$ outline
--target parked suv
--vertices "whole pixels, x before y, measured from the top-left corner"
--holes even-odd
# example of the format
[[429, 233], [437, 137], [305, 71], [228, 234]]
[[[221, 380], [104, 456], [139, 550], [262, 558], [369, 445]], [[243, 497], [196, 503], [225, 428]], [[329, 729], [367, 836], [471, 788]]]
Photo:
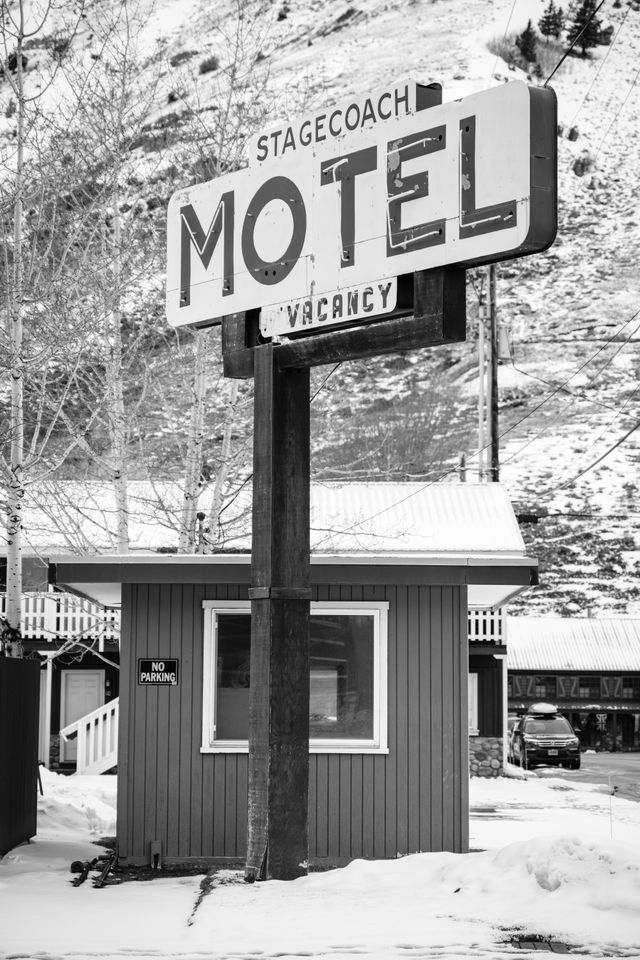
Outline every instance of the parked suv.
[[580, 765], [580, 757], [579, 740], [567, 719], [559, 714], [555, 705], [544, 703], [538, 703], [531, 706], [526, 715], [519, 717], [512, 730], [509, 745], [510, 760], [526, 769], [530, 769], [540, 765], [555, 765], [578, 769]]

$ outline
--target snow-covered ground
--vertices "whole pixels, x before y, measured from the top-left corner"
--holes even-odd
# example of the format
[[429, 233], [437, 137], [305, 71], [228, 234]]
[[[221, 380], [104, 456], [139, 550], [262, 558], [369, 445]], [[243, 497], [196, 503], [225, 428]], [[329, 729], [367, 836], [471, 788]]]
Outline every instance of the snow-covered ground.
[[357, 955], [375, 960], [395, 958], [448, 958], [541, 957], [544, 952], [521, 950], [509, 941], [517, 931], [571, 944], [573, 955], [640, 957], [640, 804], [611, 796], [607, 787], [527, 775], [526, 779], [472, 780], [471, 785], [471, 854], [460, 855], [444, 853], [420, 854], [385, 862], [357, 861], [343, 869], [313, 874], [294, 882], [245, 885], [234, 872], [225, 874], [196, 908], [202, 877], [170, 878], [94, 889], [89, 881], [76, 889], [70, 884], [69, 862], [97, 854], [91, 841], [114, 832], [116, 777], [65, 778], [43, 770], [44, 795], [39, 800], [38, 838], [8, 853], [0, 863], [0, 956], [7, 958], [179, 958], [183, 960], [304, 956], [345, 960]]

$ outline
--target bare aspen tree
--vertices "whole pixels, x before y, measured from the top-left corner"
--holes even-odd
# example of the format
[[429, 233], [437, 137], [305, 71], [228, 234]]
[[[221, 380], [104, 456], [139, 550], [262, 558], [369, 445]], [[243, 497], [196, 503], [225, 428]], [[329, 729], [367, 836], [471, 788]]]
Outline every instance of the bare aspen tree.
[[[203, 107], [203, 94], [198, 83], [178, 78], [187, 120], [183, 163], [194, 168], [193, 155], [197, 158], [198, 180], [212, 179], [239, 168], [246, 163], [246, 143], [249, 137], [265, 124], [271, 108], [268, 63], [263, 62], [262, 50], [268, 39], [268, 4], [250, 7], [246, 0], [236, 0], [233, 16], [226, 22], [218, 24], [215, 41], [216, 51], [208, 61], [213, 77], [206, 87], [207, 104], [214, 100], [216, 108], [213, 112]], [[208, 343], [202, 331], [197, 331], [194, 352], [194, 371], [192, 380], [193, 404], [185, 453], [184, 503], [180, 526], [179, 548], [182, 553], [196, 548], [196, 517], [201, 499], [209, 484], [203, 480], [204, 424], [211, 415], [207, 399], [208, 390], [205, 364]], [[221, 448], [213, 473], [213, 489], [205, 515], [203, 549], [213, 549], [218, 539], [221, 511], [234, 464], [232, 445], [240, 394], [238, 382], [220, 380], [217, 400], [223, 404], [224, 413]]]
[[211, 547], [215, 546], [219, 525], [224, 493], [227, 482], [232, 469], [232, 451], [231, 451], [233, 431], [236, 418], [239, 395], [239, 384], [238, 380], [232, 380], [226, 405], [221, 449], [208, 516], [209, 520], [209, 533], [208, 542]]
[[[2, 251], [10, 279], [3, 289], [7, 375], [3, 384], [0, 365], [0, 404], [10, 409], [12, 451], [3, 443], [0, 462], [8, 516], [19, 519], [27, 490], [44, 492], [50, 525], [63, 528], [70, 548], [90, 553], [103, 538], [90, 533], [97, 523], [114, 550], [128, 552], [130, 519], [137, 510], [177, 538], [181, 552], [196, 548], [196, 512], [204, 512], [203, 549], [216, 549], [224, 536], [220, 512], [247, 480], [250, 389], [223, 379], [217, 331], [170, 331], [163, 316], [162, 295], [165, 256], [160, 215], [173, 188], [222, 175], [243, 165], [247, 138], [268, 121], [268, 64], [262, 56], [270, 10], [237, 0], [235, 14], [218, 25], [216, 53], [197, 76], [169, 72], [168, 79], [180, 93], [163, 89], [160, 75], [169, 65], [158, 52], [141, 60], [136, 47], [143, 20], [134, 2], [122, 0], [116, 6], [87, 8], [82, 43], [74, 49], [72, 28], [63, 33], [64, 61], [57, 65], [56, 96], [28, 116], [28, 98], [14, 95], [16, 135], [0, 166]], [[83, 476], [110, 483], [115, 507], [95, 505], [89, 526], [82, 510], [65, 501], [76, 462]], [[18, 19], [5, 31], [6, 57], [23, 47], [27, 31]], [[150, 481], [149, 501], [129, 501], [132, 479]], [[154, 480], [178, 482], [182, 490], [180, 504], [175, 503]], [[28, 313], [29, 351], [15, 341]], [[23, 142], [37, 161], [30, 169], [15, 147]], [[25, 179], [29, 180], [27, 251], [25, 247]], [[11, 73], [13, 87], [24, 92], [23, 73]], [[16, 578], [11, 589], [19, 611], [21, 588]], [[20, 524], [13, 547], [19, 551]], [[16, 524], [6, 527], [12, 538]]]
[[[42, 383], [43, 358], [47, 353], [34, 337], [28, 347], [25, 341], [27, 314], [36, 328], [39, 323], [38, 313], [43, 304], [39, 282], [42, 276], [41, 252], [50, 263], [50, 257], [26, 220], [26, 203], [34, 201], [36, 209], [46, 203], [46, 186], [43, 182], [41, 161], [47, 149], [46, 140], [38, 137], [41, 102], [52, 76], [37, 90], [28, 91], [25, 76], [27, 41], [41, 35], [50, 17], [59, 12], [54, 3], [46, 3], [41, 9], [22, 0], [0, 1], [0, 37], [3, 65], [1, 78], [8, 88], [10, 99], [5, 108], [6, 116], [15, 116], [15, 137], [3, 148], [0, 163], [0, 204], [2, 253], [4, 270], [3, 309], [4, 317], [3, 344], [7, 358], [6, 372], [9, 383], [8, 416], [8, 442], [2, 443], [9, 455], [3, 453], [0, 465], [6, 494], [7, 594], [7, 621], [10, 637], [5, 649], [9, 656], [20, 656], [23, 529], [23, 510], [29, 477], [51, 434], [50, 415], [48, 427], [36, 418], [35, 432], [32, 425], [30, 443], [25, 439], [25, 382], [35, 368]], [[57, 253], [59, 277], [65, 257]], [[71, 33], [77, 28], [78, 17], [67, 28]], [[52, 295], [50, 285], [45, 299], [51, 303]], [[58, 399], [58, 408], [65, 406], [63, 397]], [[48, 402], [39, 408], [43, 414]]]
[[110, 322], [109, 351], [106, 368], [107, 398], [108, 419], [111, 441], [111, 478], [114, 489], [116, 504], [117, 551], [126, 555], [129, 549], [127, 480], [128, 476], [126, 451], [127, 429], [124, 396], [123, 379], [121, 375], [123, 360], [122, 321], [120, 305], [121, 289], [121, 275], [120, 264], [122, 239], [118, 184], [116, 179], [112, 192], [113, 226], [113, 253], [112, 258], [113, 300], [108, 315]]
[[198, 508], [198, 501], [202, 486], [204, 424], [207, 392], [206, 382], [209, 353], [208, 346], [209, 340], [207, 331], [199, 330], [195, 332], [194, 365], [189, 428], [184, 464], [185, 469], [183, 494], [184, 501], [180, 519], [178, 549], [180, 553], [190, 552], [195, 548], [196, 526], [196, 515]]
[[[23, 68], [23, 49], [26, 36], [24, 6], [20, 2], [15, 23], [16, 31], [16, 73], [13, 88], [17, 103], [17, 131], [13, 217], [13, 245], [11, 269], [12, 283], [8, 292], [6, 310], [7, 338], [9, 345], [9, 371], [11, 387], [10, 414], [11, 441], [10, 446], [9, 479], [7, 493], [7, 620], [10, 628], [20, 632], [21, 624], [22, 571], [22, 508], [25, 494], [24, 481], [24, 372], [23, 347], [23, 252], [22, 248], [25, 162], [25, 98]], [[18, 656], [20, 651], [19, 641], [7, 645], [7, 655]], [[3, 18], [10, 15], [2, 5]]]
[[[141, 198], [127, 186], [136, 161], [132, 154], [135, 142], [156, 103], [158, 74], [143, 75], [137, 40], [144, 21], [138, 7], [122, 0], [112, 12], [93, 11], [90, 21], [98, 64], [87, 73], [84, 65], [75, 64], [75, 86], [82, 85], [83, 99], [74, 119], [90, 166], [95, 171], [94, 194], [89, 203], [101, 224], [100, 243], [90, 247], [88, 262], [88, 291], [84, 308], [92, 314], [96, 333], [93, 349], [78, 380], [79, 392], [96, 412], [96, 429], [87, 440], [86, 453], [93, 467], [111, 481], [115, 499], [115, 549], [124, 555], [129, 551], [129, 495], [131, 423], [140, 394], [144, 392], [147, 372], [144, 354], [145, 321], [134, 330], [133, 312], [140, 318], [147, 293], [137, 291], [147, 276], [159, 273], [159, 245], [140, 232], [132, 215], [126, 218], [123, 210], [134, 211]], [[106, 445], [98, 438], [106, 435]]]

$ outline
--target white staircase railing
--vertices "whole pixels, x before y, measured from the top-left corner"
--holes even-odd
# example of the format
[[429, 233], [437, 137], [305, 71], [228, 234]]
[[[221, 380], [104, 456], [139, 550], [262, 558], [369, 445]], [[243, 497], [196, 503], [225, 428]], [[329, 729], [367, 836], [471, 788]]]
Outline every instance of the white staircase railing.
[[117, 765], [118, 724], [119, 716], [119, 699], [115, 698], [88, 714], [69, 724], [60, 730], [61, 737], [67, 742], [77, 736], [76, 773], [80, 775], [90, 775], [103, 773]]

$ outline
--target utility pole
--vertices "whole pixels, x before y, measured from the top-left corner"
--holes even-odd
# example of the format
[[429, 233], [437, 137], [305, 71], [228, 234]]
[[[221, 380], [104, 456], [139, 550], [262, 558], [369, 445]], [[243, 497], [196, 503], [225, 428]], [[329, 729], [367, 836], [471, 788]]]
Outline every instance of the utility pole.
[[486, 293], [482, 292], [478, 312], [479, 329], [478, 333], [479, 375], [478, 426], [478, 475], [480, 481], [488, 479], [492, 482], [499, 482], [498, 384], [497, 370], [499, 355], [498, 331], [496, 301], [496, 265], [487, 267]]
[[496, 299], [496, 277], [497, 269], [495, 264], [491, 264], [488, 268], [488, 311], [490, 350], [489, 373], [488, 419], [490, 423], [490, 439], [491, 465], [489, 474], [492, 482], [499, 482], [499, 442], [498, 419], [498, 357], [499, 353]]

